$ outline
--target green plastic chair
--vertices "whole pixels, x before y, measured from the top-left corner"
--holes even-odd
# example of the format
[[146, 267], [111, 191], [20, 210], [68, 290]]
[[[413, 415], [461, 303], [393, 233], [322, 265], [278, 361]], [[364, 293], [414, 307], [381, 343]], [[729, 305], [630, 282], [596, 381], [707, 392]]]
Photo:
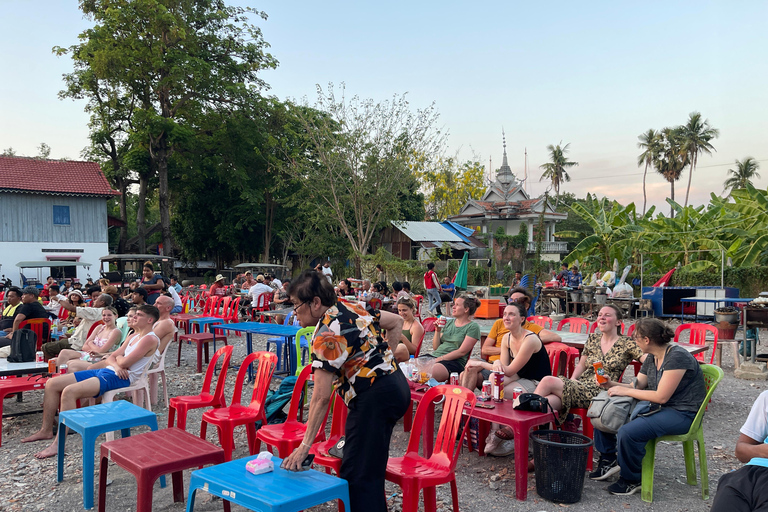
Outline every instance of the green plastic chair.
[[116, 324], [117, 328], [121, 331], [121, 338], [118, 343], [115, 344], [110, 350], [110, 352], [117, 350], [122, 344], [125, 340], [130, 329], [127, 323], [127, 317], [122, 317], [117, 319]]
[[300, 329], [297, 333], [295, 337], [296, 352], [297, 362], [296, 366], [297, 370], [295, 375], [298, 377], [305, 365], [302, 365], [301, 360], [301, 339], [303, 338], [307, 341], [308, 352], [311, 353], [311, 340], [315, 327], [313, 326]]
[[686, 468], [687, 484], [692, 485], [697, 485], [694, 450], [694, 440], [698, 446], [700, 472], [702, 484], [702, 499], [709, 499], [709, 486], [708, 471], [703, 434], [702, 421], [704, 413], [714, 391], [719, 383], [723, 379], [724, 373], [720, 367], [714, 365], [704, 364], [701, 366], [708, 391], [700, 408], [692, 423], [688, 433], [681, 435], [673, 435], [663, 436], [649, 441], [646, 445], [646, 451], [642, 464], [642, 489], [641, 494], [642, 500], [649, 503], [653, 501], [653, 490], [656, 444], [661, 441], [675, 441], [682, 442]]

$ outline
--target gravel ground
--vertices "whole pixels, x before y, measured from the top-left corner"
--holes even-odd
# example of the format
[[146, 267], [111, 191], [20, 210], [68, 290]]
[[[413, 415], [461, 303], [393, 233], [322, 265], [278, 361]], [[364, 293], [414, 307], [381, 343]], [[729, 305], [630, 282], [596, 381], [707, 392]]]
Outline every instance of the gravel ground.
[[[700, 486], [688, 486], [685, 482], [685, 469], [681, 445], [663, 443], [657, 448], [654, 504], [644, 504], [638, 494], [626, 497], [613, 496], [604, 491], [609, 483], [586, 480], [581, 502], [570, 505], [559, 505], [545, 500], [536, 495], [534, 474], [528, 475], [528, 499], [524, 503], [514, 499], [515, 479], [513, 457], [494, 458], [461, 451], [457, 465], [457, 479], [461, 509], [468, 512], [502, 510], [512, 507], [521, 511], [550, 511], [568, 508], [575, 511], [661, 510], [666, 511], [700, 511], [709, 509], [711, 501], [702, 501]], [[15, 511], [74, 511], [82, 509], [82, 449], [79, 435], [68, 436], [63, 483], [56, 483], [56, 457], [38, 462], [32, 455], [45, 446], [43, 442], [22, 445], [19, 441], [39, 428], [40, 413], [4, 419], [0, 471], [0, 510]], [[768, 386], [766, 382], [755, 383], [734, 378], [731, 354], [723, 356], [725, 378], [716, 391], [704, 419], [704, 426], [711, 492], [714, 496], [719, 476], [741, 466], [733, 454], [739, 431], [755, 398]], [[175, 365], [175, 353], [167, 358], [170, 396], [199, 393], [203, 376], [194, 374], [195, 356], [193, 346], [183, 346], [181, 367]], [[109, 470], [110, 483], [107, 492], [107, 511], [134, 511], [136, 504], [136, 485], [133, 476], [112, 464]], [[154, 494], [154, 510], [185, 511], [185, 503], [173, 503], [170, 481], [164, 490], [156, 482]], [[5, 400], [5, 414], [40, 408], [42, 392], [24, 393], [24, 401]], [[195, 511], [222, 510], [222, 502], [201, 491], [197, 496]], [[398, 424], [392, 438], [391, 455], [398, 456], [404, 452], [409, 437]], [[387, 483], [390, 510], [401, 510], [400, 487]], [[437, 490], [438, 509], [451, 509], [450, 487], [446, 485]], [[244, 429], [237, 429], [235, 458], [248, 455]], [[193, 410], [188, 419], [188, 431], [198, 435], [202, 410]], [[161, 427], [167, 424], [167, 410], [162, 402], [153, 407]], [[243, 339], [231, 338], [236, 345], [233, 361], [240, 361], [245, 353]], [[257, 350], [265, 347], [266, 337], [254, 336]], [[218, 443], [215, 429], [209, 429], [208, 440]], [[227, 389], [233, 389], [235, 372], [230, 372]], [[337, 510], [334, 504], [315, 508], [326, 511]], [[431, 347], [431, 334], [427, 335], [423, 347]], [[188, 489], [189, 472], [185, 472], [185, 489]], [[96, 453], [104, 440], [103, 436], [97, 442]], [[479, 321], [489, 327], [492, 321]], [[147, 430], [137, 427], [135, 434]]]

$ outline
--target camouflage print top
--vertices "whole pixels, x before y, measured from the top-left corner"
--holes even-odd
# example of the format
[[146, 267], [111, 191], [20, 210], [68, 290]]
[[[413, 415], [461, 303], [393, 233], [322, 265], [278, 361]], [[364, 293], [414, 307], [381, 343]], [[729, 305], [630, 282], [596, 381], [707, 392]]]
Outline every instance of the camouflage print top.
[[347, 405], [359, 394], [371, 387], [376, 377], [390, 374], [397, 369], [393, 356], [387, 343], [382, 339], [379, 326], [380, 311], [371, 309], [367, 310], [359, 306], [338, 302], [328, 309], [315, 331], [312, 340], [312, 367], [330, 372], [338, 377], [336, 389]]

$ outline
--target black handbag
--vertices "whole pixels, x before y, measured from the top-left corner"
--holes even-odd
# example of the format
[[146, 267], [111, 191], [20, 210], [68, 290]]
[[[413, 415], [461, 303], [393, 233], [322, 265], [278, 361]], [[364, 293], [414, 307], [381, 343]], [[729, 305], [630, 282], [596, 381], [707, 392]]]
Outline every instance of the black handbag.
[[11, 347], [10, 354], [7, 359], [8, 362], [15, 363], [31, 362], [35, 361], [35, 355], [37, 340], [37, 336], [35, 332], [25, 328], [16, 330], [13, 334], [10, 347]]
[[519, 402], [515, 409], [525, 411], [545, 413], [551, 411], [556, 422], [557, 420], [554, 411], [549, 403], [547, 398], [534, 393], [523, 393], [518, 397]]

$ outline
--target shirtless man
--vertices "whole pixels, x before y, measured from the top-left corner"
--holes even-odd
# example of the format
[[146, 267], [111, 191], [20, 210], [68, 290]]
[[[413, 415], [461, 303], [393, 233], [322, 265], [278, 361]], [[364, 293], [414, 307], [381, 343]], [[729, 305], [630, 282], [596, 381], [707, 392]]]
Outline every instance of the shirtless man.
[[64, 411], [76, 408], [77, 399], [97, 397], [108, 391], [128, 386], [141, 376], [146, 366], [150, 364], [159, 344], [159, 339], [151, 329], [159, 317], [159, 312], [154, 306], [144, 305], [135, 313], [134, 322], [135, 333], [117, 350], [108, 356], [106, 368], [69, 373], [52, 378], [46, 382], [43, 409], [43, 419], [41, 429], [34, 434], [22, 440], [23, 443], [54, 438], [49, 446], [34, 456], [41, 459], [57, 455], [57, 443], [58, 431], [55, 438], [52, 432], [56, 410], [60, 402], [60, 410]]
[[[174, 299], [166, 295], [161, 295], [156, 299], [155, 304], [159, 312], [159, 320], [154, 324], [153, 331], [160, 340], [159, 346], [152, 362], [153, 366], [157, 365], [160, 361], [161, 357], [176, 333], [175, 323], [169, 316], [174, 307]], [[149, 376], [150, 394], [154, 405], [157, 401], [158, 374], [154, 373]]]

